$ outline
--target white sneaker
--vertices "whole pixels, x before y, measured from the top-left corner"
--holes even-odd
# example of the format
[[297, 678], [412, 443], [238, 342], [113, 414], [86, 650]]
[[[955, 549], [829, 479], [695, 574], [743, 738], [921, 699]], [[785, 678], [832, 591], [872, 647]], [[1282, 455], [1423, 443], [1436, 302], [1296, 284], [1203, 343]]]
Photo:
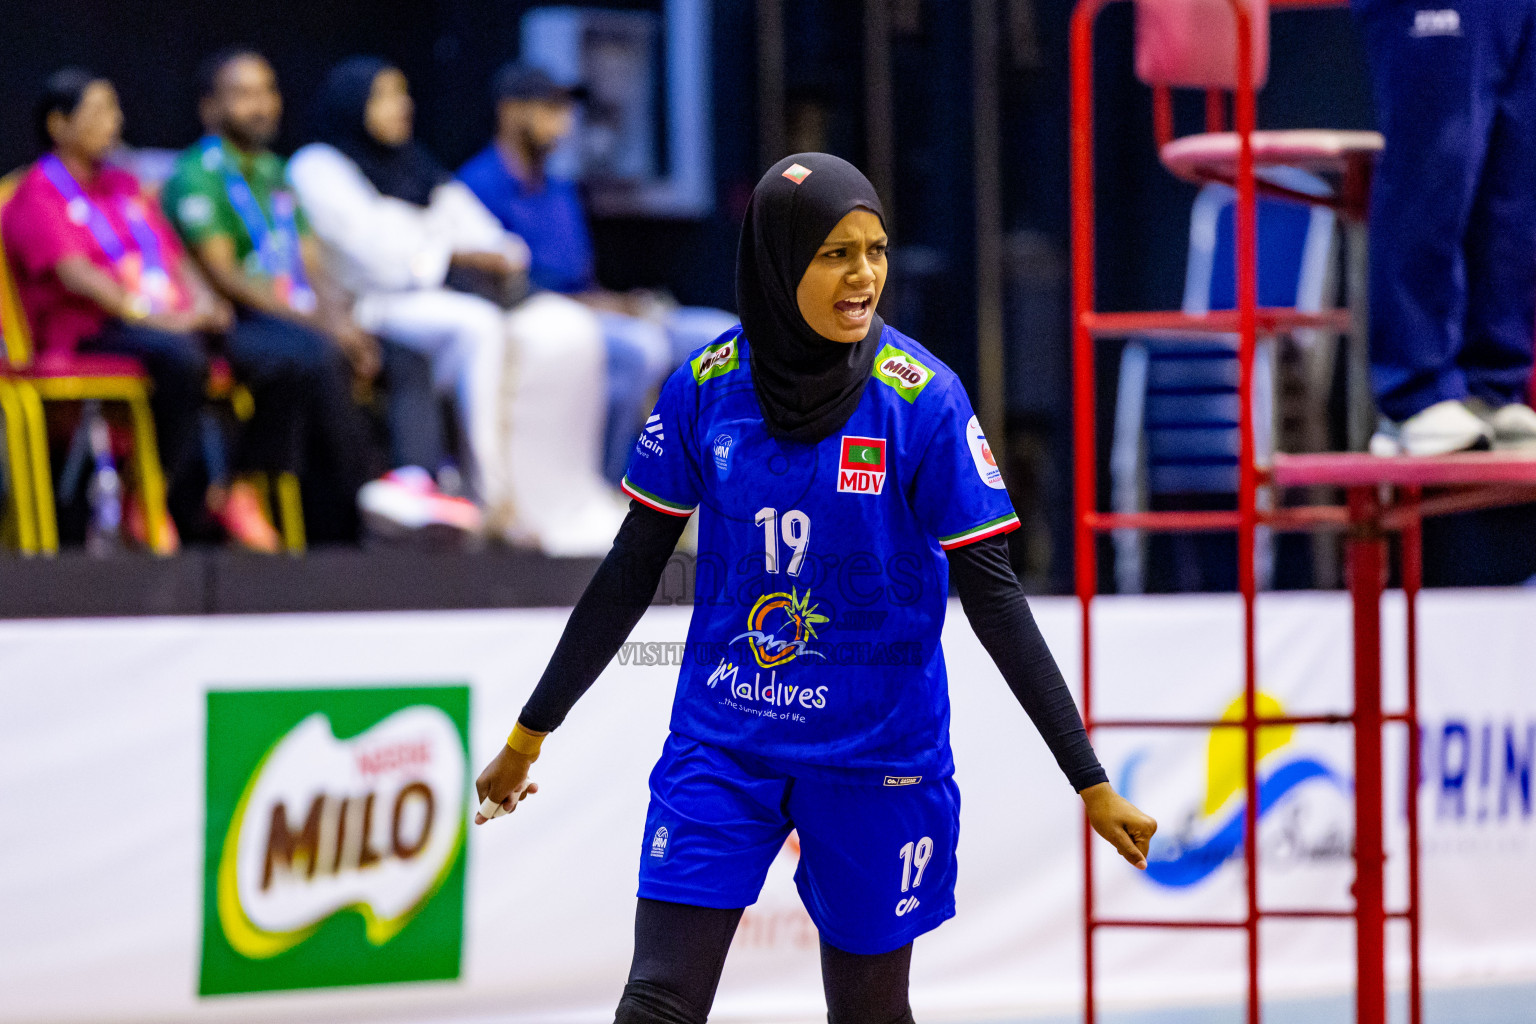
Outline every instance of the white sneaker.
[[358, 492], [357, 501], [370, 537], [391, 540], [409, 537], [433, 544], [453, 544], [479, 534], [483, 519], [478, 508], [466, 499], [442, 494], [426, 471], [417, 467], [402, 467], [364, 485]]
[[1493, 439], [1493, 429], [1459, 400], [1447, 400], [1435, 404], [1399, 423], [1382, 418], [1370, 442], [1370, 454], [1385, 457], [1401, 455], [1430, 456], [1489, 448]]
[[1472, 400], [1467, 403], [1472, 411], [1481, 417], [1492, 431], [1492, 444], [1495, 449], [1521, 451], [1536, 451], [1536, 411], [1524, 403], [1511, 403], [1495, 409], [1483, 402]]

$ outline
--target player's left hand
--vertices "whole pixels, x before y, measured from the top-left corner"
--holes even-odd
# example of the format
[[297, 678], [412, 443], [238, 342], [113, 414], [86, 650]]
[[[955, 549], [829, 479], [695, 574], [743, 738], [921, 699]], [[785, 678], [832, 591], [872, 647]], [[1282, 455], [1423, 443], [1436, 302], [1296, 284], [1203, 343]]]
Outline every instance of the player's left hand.
[[1127, 861], [1140, 870], [1146, 870], [1150, 840], [1157, 830], [1156, 821], [1119, 795], [1107, 781], [1083, 790], [1081, 794], [1090, 823], [1096, 832], [1113, 846]]

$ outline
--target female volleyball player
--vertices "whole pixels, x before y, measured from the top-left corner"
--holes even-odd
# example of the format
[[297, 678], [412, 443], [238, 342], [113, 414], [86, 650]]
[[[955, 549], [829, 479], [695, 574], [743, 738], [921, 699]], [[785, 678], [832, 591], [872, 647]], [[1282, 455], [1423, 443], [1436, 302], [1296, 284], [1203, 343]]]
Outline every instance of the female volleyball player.
[[824, 984], [832, 1024], [910, 1023], [907, 980], [913, 939], [953, 916], [959, 801], [948, 738], [949, 709], [940, 635], [951, 574], [970, 623], [1085, 803], [1093, 828], [1140, 868], [1156, 823], [1112, 791], [1009, 565], [1003, 534], [1019, 525], [970, 404], [954, 372], [875, 314], [887, 271], [881, 206], [867, 178], [840, 158], [814, 153], [785, 158], [765, 175], [751, 198], [738, 254], [737, 287], [742, 326], [700, 351], [667, 381], [623, 481], [633, 505], [611, 551], [581, 599], [509, 740], [476, 781], [483, 811], [500, 814], [537, 789], [525, 780], [542, 742], [604, 668], [645, 610], [688, 516], [700, 509], [696, 599], [668, 737], [650, 780], [651, 801], [643, 836], [634, 961], [616, 1018], [620, 1024], [698, 1024], [706, 1019], [734, 930], [791, 828], [798, 830], [801, 851], [796, 883], [821, 936]]

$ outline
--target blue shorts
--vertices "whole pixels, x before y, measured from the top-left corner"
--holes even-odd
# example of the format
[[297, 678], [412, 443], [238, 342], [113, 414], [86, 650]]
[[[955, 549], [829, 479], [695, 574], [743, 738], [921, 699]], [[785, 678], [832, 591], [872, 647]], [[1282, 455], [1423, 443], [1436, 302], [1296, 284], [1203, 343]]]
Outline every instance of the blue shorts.
[[743, 908], [756, 902], [769, 867], [792, 829], [798, 830], [801, 857], [794, 879], [807, 910], [827, 943], [855, 954], [878, 954], [899, 948], [953, 916], [960, 798], [953, 778], [923, 780], [904, 785], [840, 784], [795, 776], [792, 767], [671, 734], [650, 779], [651, 798], [641, 852], [638, 896], [648, 899], [719, 908]]

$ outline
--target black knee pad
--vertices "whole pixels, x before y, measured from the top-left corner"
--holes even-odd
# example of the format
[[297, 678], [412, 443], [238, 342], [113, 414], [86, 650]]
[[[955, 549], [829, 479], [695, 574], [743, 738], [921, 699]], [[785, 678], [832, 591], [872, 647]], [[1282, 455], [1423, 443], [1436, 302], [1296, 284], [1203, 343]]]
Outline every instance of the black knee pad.
[[616, 1012], [615, 1024], [707, 1024], [708, 1009], [702, 1011], [671, 990], [647, 981], [631, 981], [626, 986]]

